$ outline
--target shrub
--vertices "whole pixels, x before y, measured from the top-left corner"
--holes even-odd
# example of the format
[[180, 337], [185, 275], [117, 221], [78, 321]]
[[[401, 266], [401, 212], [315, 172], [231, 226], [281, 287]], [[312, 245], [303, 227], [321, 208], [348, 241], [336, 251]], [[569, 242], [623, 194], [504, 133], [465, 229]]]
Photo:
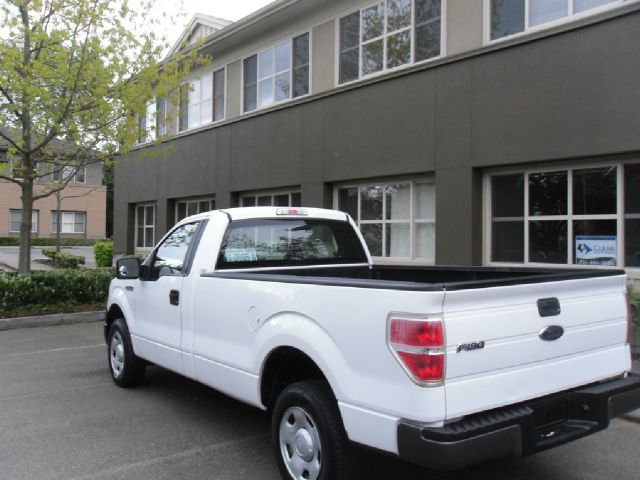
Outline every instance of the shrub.
[[[100, 240], [80, 238], [60, 238], [60, 246], [91, 246]], [[50, 246], [55, 244], [55, 238], [32, 238], [31, 246]], [[0, 237], [0, 246], [19, 246], [19, 237]]]
[[93, 250], [97, 268], [111, 267], [113, 263], [113, 242], [106, 240], [108, 241], [101, 241], [95, 243]]
[[109, 282], [115, 275], [114, 269], [105, 268], [101, 269], [40, 271], [25, 275], [19, 275], [15, 273], [0, 273], [0, 311], [11, 311], [36, 306], [54, 306], [105, 303], [107, 298]]
[[71, 254], [63, 252], [59, 252], [54, 248], [43, 248], [42, 253], [62, 268], [75, 269], [81, 264], [85, 264], [85, 257]]
[[627, 288], [627, 295], [631, 309], [632, 318], [632, 322], [635, 328], [640, 328], [640, 292], [634, 288], [630, 283]]

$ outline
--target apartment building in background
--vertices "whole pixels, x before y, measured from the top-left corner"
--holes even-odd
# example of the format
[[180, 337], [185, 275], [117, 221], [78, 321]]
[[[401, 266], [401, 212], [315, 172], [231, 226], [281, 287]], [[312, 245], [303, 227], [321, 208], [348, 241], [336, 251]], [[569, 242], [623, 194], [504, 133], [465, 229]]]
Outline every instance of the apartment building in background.
[[[143, 117], [139, 149], [172, 147], [159, 156], [141, 156], [135, 151], [117, 163], [115, 171], [115, 250], [121, 252], [147, 251], [182, 217], [210, 209], [257, 205], [326, 207], [348, 211], [358, 224], [377, 262], [452, 265], [625, 267], [632, 276], [640, 272], [640, 2], [633, 0], [279, 0], [232, 25], [203, 17], [191, 24], [182, 39], [204, 36], [202, 51], [213, 56], [213, 63], [193, 73], [177, 106], [158, 98]], [[167, 136], [161, 146], [151, 142], [158, 135]]]

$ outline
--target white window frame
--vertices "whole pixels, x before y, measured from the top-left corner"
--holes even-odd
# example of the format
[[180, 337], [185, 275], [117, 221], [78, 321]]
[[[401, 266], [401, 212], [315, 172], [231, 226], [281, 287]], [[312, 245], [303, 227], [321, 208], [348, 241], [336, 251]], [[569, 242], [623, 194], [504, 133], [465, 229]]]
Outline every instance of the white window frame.
[[[156, 232], [157, 210], [157, 204], [135, 204], [135, 232], [134, 239], [135, 249], [139, 251], [144, 250], [150, 250], [156, 245]], [[139, 218], [139, 209], [143, 207], [143, 218], [145, 223], [142, 224], [143, 232], [142, 246], [138, 246], [139, 240], [138, 230], [139, 226], [138, 222]], [[153, 228], [152, 241], [150, 242], [152, 246], [149, 247], [145, 246], [147, 238], [146, 235], [147, 228]], [[153, 224], [146, 224], [146, 218], [147, 208], [153, 208]]]
[[[216, 69], [204, 71], [196, 77], [183, 84], [181, 88], [186, 88], [187, 98], [186, 107], [187, 105], [187, 123], [186, 128], [182, 129], [180, 127], [181, 110], [182, 106], [182, 100], [180, 94], [177, 103], [176, 128], [177, 134], [181, 134], [189, 131], [198, 129], [208, 125], [219, 123], [227, 119], [227, 109], [228, 77], [227, 66], [223, 65]], [[200, 92], [202, 92], [202, 80], [207, 76], [211, 76], [211, 96], [209, 100], [211, 107], [211, 118], [204, 123], [201, 116], [199, 123], [191, 125], [190, 118], [191, 96], [193, 92], [193, 86], [196, 82], [200, 82]], [[215, 74], [223, 70], [224, 84], [222, 102], [223, 100], [223, 118], [215, 120]], [[202, 113], [202, 106], [206, 102], [201, 100], [199, 103], [201, 109], [200, 113]]]
[[[409, 261], [417, 264], [434, 265], [437, 246], [437, 238], [435, 239], [434, 252], [434, 258], [420, 257], [416, 257], [416, 248], [415, 244], [416, 228], [416, 224], [431, 224], [436, 226], [436, 218], [424, 219], [416, 219], [416, 184], [432, 184], [435, 190], [435, 178], [423, 177], [425, 178], [409, 179], [404, 178], [367, 182], [336, 184], [334, 188], [334, 193], [333, 204], [335, 209], [339, 209], [339, 189], [358, 188], [357, 204], [358, 214], [358, 218], [352, 218], [358, 226], [370, 224], [382, 224], [382, 244], [381, 249], [383, 256], [371, 256], [378, 263], [390, 263], [405, 262]], [[386, 219], [386, 209], [387, 195], [383, 192], [383, 203], [382, 207], [383, 219], [375, 220], [363, 220], [360, 218], [361, 214], [361, 189], [364, 188], [389, 185], [392, 184], [410, 184], [410, 215], [408, 219]], [[386, 249], [386, 225], [395, 224], [404, 224], [409, 223], [410, 229], [410, 257], [388, 257], [384, 256]]]
[[[37, 210], [32, 210], [32, 226], [31, 233], [38, 233], [39, 211]], [[12, 214], [19, 212], [22, 217], [22, 209], [10, 209], [9, 220], [9, 233], [20, 233], [20, 228], [17, 230], [12, 230], [12, 224], [14, 223], [12, 220]]]
[[[426, 64], [439, 60], [446, 56], [447, 8], [448, 0], [441, 0], [441, 13], [440, 20], [441, 24], [440, 35], [440, 54], [428, 59], [416, 61], [415, 57], [416, 49], [416, 27], [415, 16], [416, 12], [415, 5], [416, 0], [412, 0], [412, 14], [410, 26], [388, 33], [386, 32], [387, 20], [386, 10], [387, 6], [387, 0], [378, 0], [357, 8], [350, 9], [336, 17], [335, 26], [335, 75], [334, 82], [336, 88], [343, 86], [348, 85], [409, 68], [412, 66]], [[340, 20], [354, 13], [358, 12], [362, 15], [362, 11], [372, 7], [384, 2], [385, 8], [385, 19], [384, 32], [382, 36], [375, 39], [370, 39], [363, 42], [362, 35], [362, 18], [361, 16], [360, 23], [358, 54], [358, 70], [359, 74], [358, 78], [340, 83]], [[392, 68], [387, 68], [387, 46], [386, 38], [405, 30], [411, 30], [411, 58], [408, 63]], [[362, 73], [362, 46], [380, 39], [384, 37], [383, 48], [383, 67], [380, 71], [364, 75]]]
[[[60, 182], [65, 181], [71, 177], [70, 183], [86, 184], [86, 166], [77, 167], [70, 165], [55, 165], [54, 163], [53, 167], [54, 171], [52, 174], [52, 180], [55, 182]], [[82, 171], [82, 175], [78, 174]], [[82, 181], [78, 180], [82, 177]]]
[[[626, 259], [625, 244], [625, 219], [638, 218], [638, 214], [625, 214], [624, 167], [630, 165], [638, 165], [639, 161], [621, 162], [573, 163], [555, 165], [500, 169], [485, 172], [483, 182], [484, 211], [483, 216], [484, 234], [483, 257], [483, 264], [487, 266], [496, 266], [517, 267], [526, 266], [548, 268], [556, 268], [617, 269], [623, 268], [640, 273], [640, 267], [628, 267], [624, 264]], [[524, 223], [524, 262], [495, 262], [491, 260], [492, 238], [492, 204], [491, 177], [504, 175], [524, 175], [525, 186], [523, 219]], [[573, 215], [573, 172], [577, 170], [588, 170], [609, 167], [616, 167], [617, 184], [616, 214], [597, 214]], [[617, 265], [615, 267], [592, 265], [581, 265], [573, 263], [574, 255], [573, 220], [616, 220]], [[530, 220], [554, 220], [567, 221], [567, 264], [529, 262], [529, 224]], [[529, 208], [529, 196], [528, 179], [531, 174], [567, 172], [567, 215], [541, 216], [530, 215]]]
[[[202, 72], [200, 76], [189, 81], [188, 100], [187, 106], [188, 110], [187, 129], [191, 130], [207, 124], [211, 123], [213, 118], [213, 71]], [[207, 104], [210, 104], [211, 117], [207, 119], [203, 119], [203, 113], [207, 108]], [[192, 114], [197, 108], [199, 113], [197, 122], [192, 122]], [[195, 98], [196, 91], [199, 93], [198, 98]], [[209, 88], [205, 88], [208, 84]], [[203, 97], [203, 91], [205, 94]], [[206, 93], [208, 89], [208, 94]]]
[[190, 216], [188, 213], [190, 203], [191, 204], [197, 204], [197, 213], [195, 214], [204, 213], [200, 209], [200, 202], [209, 202], [210, 210], [215, 209], [215, 197], [207, 197], [199, 198], [195, 197], [193, 198], [187, 198], [179, 199], [175, 201], [174, 217], [176, 223], [182, 219], [178, 219], [179, 204], [185, 204], [185, 210], [187, 214], [184, 218]]
[[484, 44], [487, 45], [501, 42], [520, 37], [532, 33], [577, 21], [581, 19], [614, 9], [636, 2], [640, 0], [617, 0], [609, 4], [594, 8], [578, 13], [574, 13], [574, 0], [568, 0], [568, 15], [559, 19], [547, 22], [533, 27], [529, 26], [530, 20], [530, 0], [525, 0], [525, 14], [523, 31], [495, 39], [491, 39], [491, 21], [492, 17], [491, 6], [491, 0], [484, 0]]
[[295, 189], [291, 190], [269, 191], [258, 191], [244, 192], [240, 195], [239, 200], [239, 204], [241, 207], [244, 206], [244, 198], [255, 197], [255, 205], [245, 205], [248, 207], [258, 207], [258, 197], [271, 197], [271, 201], [269, 206], [274, 206], [274, 197], [277, 196], [288, 195], [289, 201], [289, 207], [293, 206], [292, 205], [292, 201], [293, 195], [297, 194], [301, 196], [301, 191], [299, 189]]
[[[74, 211], [60, 211], [61, 223], [62, 227], [60, 231], [61, 234], [86, 234], [86, 212]], [[51, 213], [51, 233], [57, 233], [55, 226], [57, 218], [57, 211], [53, 210]], [[78, 232], [75, 231], [75, 224], [81, 222], [76, 222], [77, 216], [81, 216], [82, 220], [82, 231]], [[65, 225], [71, 225], [71, 231], [65, 231]], [[72, 215], [72, 222], [66, 221], [65, 223], [65, 215], [67, 218]]]
[[[253, 52], [241, 58], [241, 77], [242, 81], [241, 96], [241, 115], [247, 115], [279, 105], [310, 96], [313, 90], [312, 84], [313, 72], [313, 40], [312, 29], [305, 29], [271, 44], [267, 47]], [[294, 64], [294, 55], [293, 40], [304, 35], [308, 35], [309, 52], [308, 67], [309, 72], [308, 77], [308, 93], [293, 98]], [[275, 100], [275, 77], [279, 74], [275, 72], [275, 48], [289, 42], [290, 52], [289, 83], [290, 87], [289, 98], [278, 101]], [[273, 97], [273, 102], [262, 107], [259, 105], [260, 81], [269, 77], [259, 78], [260, 60], [260, 55], [270, 50], [274, 50], [274, 72], [271, 78], [274, 78]], [[246, 102], [245, 95], [245, 61], [256, 55], [256, 109], [245, 111]], [[284, 69], [281, 73], [285, 73]]]

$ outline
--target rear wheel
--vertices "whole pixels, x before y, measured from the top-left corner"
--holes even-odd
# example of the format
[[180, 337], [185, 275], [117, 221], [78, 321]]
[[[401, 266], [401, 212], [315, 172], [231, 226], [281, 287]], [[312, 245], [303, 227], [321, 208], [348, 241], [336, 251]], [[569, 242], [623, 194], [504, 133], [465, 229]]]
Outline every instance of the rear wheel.
[[273, 408], [272, 425], [272, 432], [277, 463], [283, 478], [294, 480], [355, 480], [358, 474], [356, 453], [346, 437], [335, 398], [326, 383], [319, 381], [302, 381], [286, 387], [278, 397]]
[[109, 330], [108, 343], [108, 359], [111, 375], [113, 380], [118, 386], [127, 388], [136, 386], [142, 383], [144, 376], [146, 365], [145, 361], [135, 355], [132, 346], [128, 329], [125, 321], [122, 317], [114, 321]]

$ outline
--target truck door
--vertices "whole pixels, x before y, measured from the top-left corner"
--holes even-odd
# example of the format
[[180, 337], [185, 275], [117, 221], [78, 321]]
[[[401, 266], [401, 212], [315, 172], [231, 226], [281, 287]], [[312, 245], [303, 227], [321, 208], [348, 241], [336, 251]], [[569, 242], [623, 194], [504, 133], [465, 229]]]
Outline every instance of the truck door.
[[135, 322], [133, 336], [134, 348], [137, 354], [155, 363], [180, 373], [184, 371], [180, 350], [181, 340], [181, 293], [185, 276], [189, 274], [188, 261], [199, 224], [195, 222], [180, 226], [170, 233], [154, 252], [149, 269], [137, 285], [135, 308]]

